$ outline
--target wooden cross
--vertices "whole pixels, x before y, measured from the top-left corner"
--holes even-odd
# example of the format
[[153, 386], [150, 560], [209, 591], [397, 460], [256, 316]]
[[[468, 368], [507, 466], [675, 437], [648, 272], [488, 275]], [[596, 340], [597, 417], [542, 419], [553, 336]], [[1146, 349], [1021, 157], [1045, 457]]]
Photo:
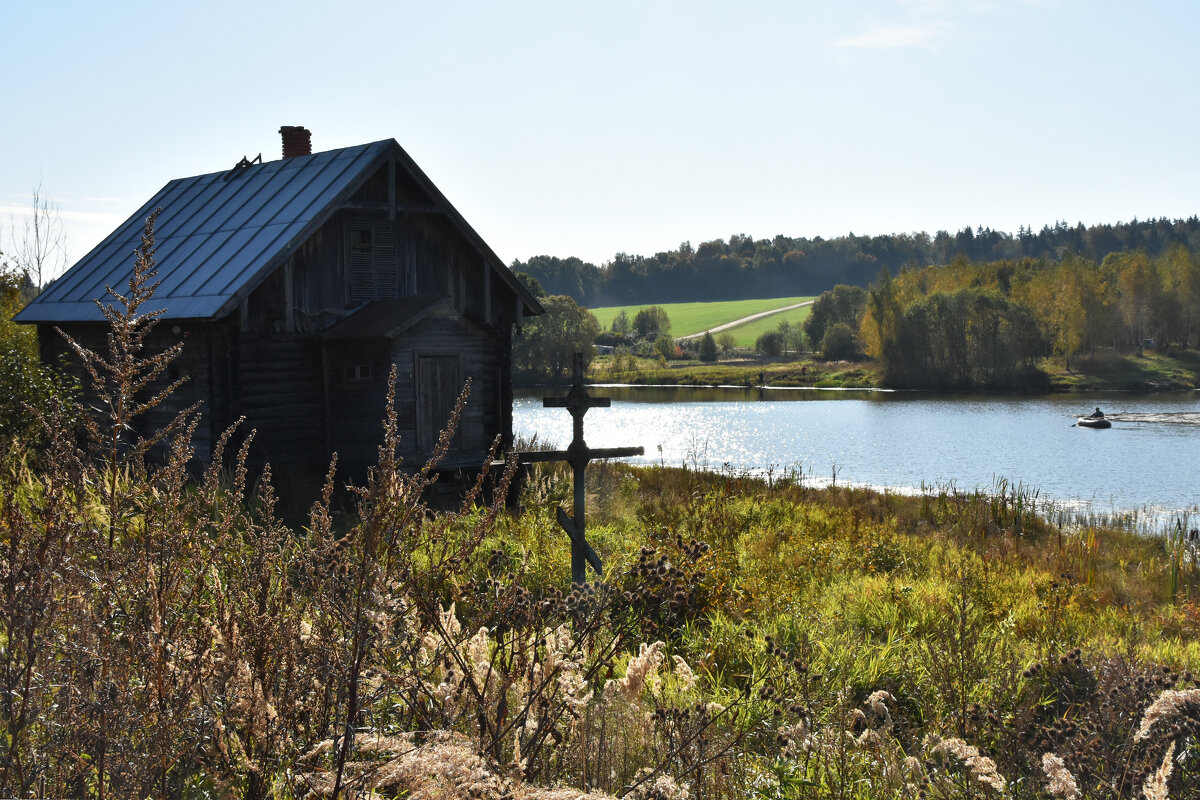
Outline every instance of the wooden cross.
[[557, 519], [570, 538], [572, 545], [572, 583], [583, 584], [586, 578], [586, 567], [589, 563], [597, 574], [602, 574], [602, 562], [585, 538], [585, 470], [590, 460], [625, 457], [644, 454], [644, 447], [600, 448], [588, 448], [583, 437], [583, 418], [589, 408], [609, 408], [610, 398], [590, 398], [584, 385], [583, 354], [577, 352], [574, 357], [573, 378], [571, 389], [565, 397], [545, 397], [542, 405], [547, 408], [567, 408], [573, 419], [573, 438], [566, 451], [539, 451], [518, 453], [520, 463], [564, 461], [570, 464], [573, 470], [574, 503], [573, 516], [569, 516], [561, 506], [557, 510]]

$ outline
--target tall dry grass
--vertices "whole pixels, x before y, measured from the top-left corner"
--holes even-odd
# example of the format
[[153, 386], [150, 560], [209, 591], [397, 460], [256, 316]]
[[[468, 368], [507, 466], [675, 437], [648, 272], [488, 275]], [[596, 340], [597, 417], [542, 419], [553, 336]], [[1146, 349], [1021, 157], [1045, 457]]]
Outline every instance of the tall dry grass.
[[[246, 467], [252, 435], [232, 454], [224, 436], [211, 468], [191, 476], [194, 408], [142, 437], [135, 422], [168, 396], [167, 353], [143, 354], [141, 347], [157, 316], [141, 312], [154, 290], [152, 217], [129, 288], [111, 297], [109, 344], [102, 354], [75, 348], [91, 376], [90, 417], [81, 431], [68, 424], [79, 408], [42, 416], [46, 446], [34, 463], [19, 446], [5, 451], [0, 487], [0, 793], [17, 797], [192, 797], [781, 798], [1183, 798], [1200, 795], [1195, 743], [1200, 723], [1194, 640], [1200, 633], [1195, 555], [1181, 539], [1157, 544], [1104, 528], [1069, 529], [1037, 515], [1023, 494], [942, 493], [914, 499], [689, 470], [598, 468], [592, 471], [593, 539], [611, 565], [602, 582], [565, 586], [566, 538], [554, 527], [552, 507], [570, 494], [564, 473], [544, 467], [526, 483], [525, 514], [511, 517], [500, 505], [515, 465], [468, 488], [458, 508], [434, 510], [427, 502], [464, 399], [430, 462], [414, 469], [398, 462], [394, 397], [383, 411], [378, 458], [365, 483], [340, 500], [334, 462], [302, 528], [282, 523], [270, 470], [252, 477]], [[1154, 642], [1150, 630], [1171, 633], [1171, 645]]]
[[[143, 311], [156, 289], [152, 214], [128, 286], [101, 306], [111, 328], [104, 353], [69, 342], [91, 382], [81, 432], [64, 423], [69, 409], [42, 419], [49, 443], [35, 466], [10, 449], [0, 490], [0, 541], [6, 554], [0, 579], [0, 712], [4, 713], [0, 792], [11, 796], [130, 797], [351, 797], [395, 788], [414, 752], [449, 747], [471, 753], [491, 779], [474, 777], [502, 793], [535, 780], [650, 796], [727, 759], [746, 729], [736, 700], [716, 711], [706, 706], [685, 661], [664, 661], [664, 643], [643, 639], [654, 623], [684, 613], [686, 574], [649, 551], [634, 569], [612, 581], [535, 594], [522, 585], [525, 566], [519, 554], [480, 546], [497, 530], [515, 461], [496, 479], [482, 473], [455, 511], [434, 511], [426, 501], [466, 400], [465, 391], [430, 461], [414, 471], [399, 463], [394, 396], [389, 392], [376, 465], [362, 486], [350, 489], [351, 514], [338, 514], [335, 460], [303, 531], [281, 523], [269, 467], [252, 481], [246, 468], [252, 433], [236, 454], [225, 454], [231, 431], [220, 440], [212, 465], [196, 479], [188, 472], [198, 409], [189, 407], [160, 429], [141, 435], [136, 421], [162, 404], [179, 385], [163, 379], [179, 348], [148, 355], [142, 348], [160, 313]], [[485, 478], [498, 480], [493, 502], [484, 502]]]

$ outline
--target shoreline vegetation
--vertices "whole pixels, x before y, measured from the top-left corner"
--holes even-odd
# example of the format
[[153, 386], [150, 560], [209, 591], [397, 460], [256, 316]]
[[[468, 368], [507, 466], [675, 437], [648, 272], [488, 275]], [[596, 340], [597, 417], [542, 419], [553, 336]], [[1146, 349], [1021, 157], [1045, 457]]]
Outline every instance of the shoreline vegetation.
[[[791, 360], [737, 356], [712, 363], [689, 360], [665, 362], [649, 358], [626, 359], [619, 364], [613, 356], [597, 356], [592, 360], [587, 377], [593, 383], [637, 385], [809, 387], [813, 388], [868, 389], [886, 388], [878, 362], [824, 361], [814, 358]], [[1141, 355], [1100, 351], [1095, 357], [1072, 360], [1068, 367], [1063, 358], [1044, 358], [1037, 366], [1049, 376], [1044, 389], [1038, 390], [971, 390], [983, 394], [1073, 393], [1120, 391], [1152, 393], [1196, 390], [1200, 385], [1200, 352], [1189, 350], [1168, 355], [1145, 349]], [[568, 385], [571, 377], [565, 375], [558, 383], [545, 380], [519, 383], [519, 388]]]

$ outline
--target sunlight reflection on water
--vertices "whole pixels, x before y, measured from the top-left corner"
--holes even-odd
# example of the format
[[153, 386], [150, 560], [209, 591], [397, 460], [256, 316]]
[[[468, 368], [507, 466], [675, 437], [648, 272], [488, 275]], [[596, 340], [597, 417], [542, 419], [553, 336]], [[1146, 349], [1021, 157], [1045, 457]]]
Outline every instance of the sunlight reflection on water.
[[[598, 386], [592, 394], [612, 397], [612, 408], [589, 410], [584, 429], [591, 447], [644, 446], [647, 454], [631, 461], [718, 470], [796, 472], [811, 484], [846, 483], [911, 492], [925, 484], [991, 491], [1001, 481], [1038, 491], [1042, 497], [1098, 514], [1135, 512], [1161, 520], [1179, 514], [1200, 515], [1200, 400], [1194, 395], [1117, 395], [996, 398], [934, 396], [909, 393], [823, 393], [733, 388], [700, 390]], [[560, 409], [542, 409], [541, 393], [514, 401], [516, 433], [564, 446], [571, 438], [570, 417]], [[1103, 432], [1072, 427], [1076, 417], [1097, 406], [1111, 408], [1112, 429]]]

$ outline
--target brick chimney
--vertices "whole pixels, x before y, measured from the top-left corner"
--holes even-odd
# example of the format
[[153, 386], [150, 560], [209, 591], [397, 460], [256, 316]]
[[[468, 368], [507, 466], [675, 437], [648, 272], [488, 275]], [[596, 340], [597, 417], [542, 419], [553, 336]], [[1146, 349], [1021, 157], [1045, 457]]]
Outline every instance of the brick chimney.
[[282, 126], [279, 131], [282, 136], [282, 142], [283, 158], [312, 155], [311, 139], [311, 132], [302, 126]]

